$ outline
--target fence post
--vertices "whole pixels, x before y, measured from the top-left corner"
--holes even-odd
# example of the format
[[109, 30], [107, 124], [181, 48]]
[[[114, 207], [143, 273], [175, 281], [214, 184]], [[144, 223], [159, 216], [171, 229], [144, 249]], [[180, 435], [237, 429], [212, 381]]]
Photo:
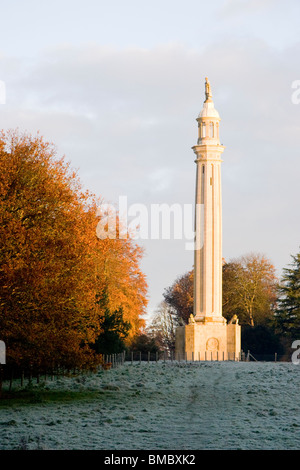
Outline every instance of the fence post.
[[139, 362], [141, 365], [141, 350], [139, 353]]
[[131, 364], [133, 364], [133, 351], [131, 351]]
[[13, 390], [12, 389], [13, 379], [13, 369], [11, 369], [10, 381], [9, 386], [9, 391]]
[[277, 353], [275, 353], [275, 359], [274, 359], [276, 363], [277, 361]]
[[192, 362], [194, 362], [194, 352], [192, 352]]

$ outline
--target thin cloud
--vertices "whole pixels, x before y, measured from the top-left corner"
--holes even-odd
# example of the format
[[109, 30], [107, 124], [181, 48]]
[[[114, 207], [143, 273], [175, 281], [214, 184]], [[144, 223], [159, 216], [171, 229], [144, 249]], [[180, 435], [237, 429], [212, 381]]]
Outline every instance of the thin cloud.
[[274, 7], [274, 5], [279, 3], [278, 0], [226, 0], [223, 6], [220, 7], [217, 14], [221, 17], [229, 17], [235, 15], [257, 13], [255, 12], [259, 11], [266, 9], [270, 7]]

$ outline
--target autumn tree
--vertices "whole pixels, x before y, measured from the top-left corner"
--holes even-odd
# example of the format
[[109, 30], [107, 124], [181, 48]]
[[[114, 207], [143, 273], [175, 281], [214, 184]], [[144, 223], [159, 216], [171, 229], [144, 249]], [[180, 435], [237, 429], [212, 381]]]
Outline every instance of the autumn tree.
[[193, 313], [193, 281], [194, 277], [193, 270], [191, 270], [183, 275], [178, 277], [170, 287], [166, 288], [163, 294], [164, 299], [167, 304], [172, 310], [176, 316], [178, 320], [182, 319], [187, 324], [189, 316]]
[[[263, 256], [258, 254], [250, 254], [228, 262], [224, 262], [222, 267], [223, 277], [222, 283], [223, 293], [222, 301], [223, 305], [223, 316], [229, 321], [235, 313], [238, 315], [241, 324], [248, 324], [252, 326], [266, 322], [268, 318], [272, 317], [276, 300], [276, 291], [277, 281], [274, 267], [270, 261]], [[175, 314], [178, 320], [181, 318], [186, 324], [191, 313], [193, 313], [193, 270], [179, 277], [178, 277], [172, 285], [164, 291], [164, 300]]]
[[23, 136], [12, 131], [0, 134], [0, 334], [7, 347], [7, 362], [17, 367], [48, 368], [53, 366], [72, 367], [90, 367], [98, 360], [92, 346], [104, 329], [106, 308], [97, 301], [105, 289], [108, 294], [107, 308], [112, 312], [123, 312], [124, 321], [129, 323], [132, 336], [143, 324], [142, 316], [145, 310], [147, 285], [139, 266], [143, 251], [130, 239], [99, 239], [96, 235], [96, 228], [99, 220], [96, 216], [99, 201], [90, 193], [82, 190], [78, 176], [63, 159], [58, 159], [53, 145], [46, 142], [40, 137]]
[[0, 242], [0, 325], [1, 337], [6, 343], [8, 361], [16, 365], [38, 368], [60, 364], [66, 367], [81, 366], [94, 359], [88, 345], [101, 330], [98, 316], [94, 308], [95, 288], [92, 250], [90, 248], [90, 238], [96, 222], [93, 205], [89, 194], [82, 191], [78, 178], [63, 159], [57, 159], [54, 147], [39, 137], [21, 136], [16, 132], [2, 133], [0, 137]]
[[237, 289], [238, 289], [239, 281], [240, 265], [238, 260], [235, 260], [227, 262], [224, 261], [222, 269], [222, 313], [225, 318], [230, 319], [235, 313], [240, 319], [241, 315], [243, 317], [244, 310], [242, 306], [241, 298], [238, 294]]
[[276, 299], [277, 280], [273, 264], [265, 257], [259, 254], [250, 254], [241, 257], [223, 266], [223, 313], [226, 319], [230, 319], [235, 312], [238, 315], [242, 324], [248, 324], [253, 327], [257, 324], [264, 323], [273, 316]]
[[99, 298], [106, 296], [106, 308], [111, 312], [122, 311], [122, 320], [130, 325], [126, 339], [129, 341], [140, 332], [141, 328], [145, 327], [145, 321], [143, 318], [146, 312], [146, 307], [148, 302], [147, 293], [147, 284], [145, 275], [140, 268], [140, 264], [143, 254], [143, 249], [128, 234], [123, 238], [119, 236], [121, 230], [118, 217], [116, 217], [116, 230], [115, 235], [111, 238], [101, 236], [97, 242], [97, 250], [95, 259], [96, 269], [96, 273], [97, 294]]

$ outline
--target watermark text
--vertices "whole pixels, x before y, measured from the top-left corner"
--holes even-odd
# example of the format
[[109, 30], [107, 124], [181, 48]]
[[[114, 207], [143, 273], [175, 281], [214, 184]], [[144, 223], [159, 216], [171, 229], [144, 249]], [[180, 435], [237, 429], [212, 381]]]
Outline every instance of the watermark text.
[[97, 225], [96, 234], [99, 239], [125, 239], [129, 237], [134, 240], [185, 240], [185, 246], [186, 250], [202, 249], [204, 241], [203, 237], [204, 229], [204, 204], [197, 204], [195, 210], [192, 204], [181, 204], [175, 203], [170, 205], [165, 203], [159, 204], [150, 204], [149, 208], [146, 204], [136, 203], [128, 206], [127, 196], [120, 196], [118, 210], [113, 204], [102, 204], [97, 210], [97, 215], [100, 219]]
[[300, 80], [294, 80], [292, 83], [291, 88], [295, 90], [292, 94], [291, 96], [291, 100], [293, 104], [299, 104], [300, 102]]
[[0, 104], [6, 104], [6, 86], [4, 81], [0, 80]]

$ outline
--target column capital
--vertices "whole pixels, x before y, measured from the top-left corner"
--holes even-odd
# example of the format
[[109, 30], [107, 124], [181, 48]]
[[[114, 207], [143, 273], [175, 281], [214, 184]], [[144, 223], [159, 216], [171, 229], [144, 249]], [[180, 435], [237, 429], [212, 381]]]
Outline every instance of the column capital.
[[217, 152], [221, 153], [225, 150], [225, 146], [218, 144], [203, 144], [201, 145], [196, 145], [192, 147], [192, 149], [196, 154], [200, 153]]

